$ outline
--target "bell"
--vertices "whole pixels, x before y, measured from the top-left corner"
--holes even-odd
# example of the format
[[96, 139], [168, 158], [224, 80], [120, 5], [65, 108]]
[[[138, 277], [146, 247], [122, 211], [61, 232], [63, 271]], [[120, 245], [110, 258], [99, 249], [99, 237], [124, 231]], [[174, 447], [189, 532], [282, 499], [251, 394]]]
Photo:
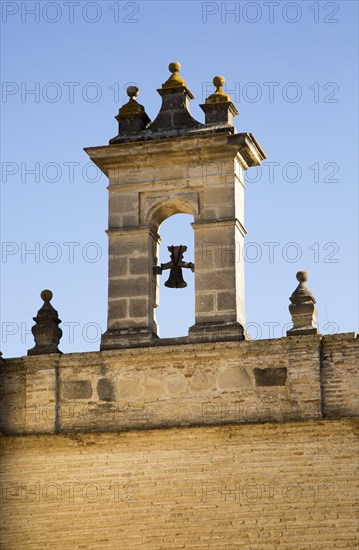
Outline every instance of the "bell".
[[182, 272], [182, 268], [176, 265], [170, 269], [169, 279], [163, 284], [167, 287], [170, 288], [183, 288], [187, 287], [187, 283], [184, 281]]

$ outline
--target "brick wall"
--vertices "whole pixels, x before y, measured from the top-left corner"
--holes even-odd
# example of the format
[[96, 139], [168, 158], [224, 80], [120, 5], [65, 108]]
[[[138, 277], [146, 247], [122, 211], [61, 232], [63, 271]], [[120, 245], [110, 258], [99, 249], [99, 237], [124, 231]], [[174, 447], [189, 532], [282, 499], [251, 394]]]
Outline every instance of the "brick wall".
[[239, 549], [272, 550], [279, 548], [294, 550], [348, 548], [358, 548], [357, 498], [358, 464], [354, 422], [348, 419], [335, 420], [182, 428], [111, 433], [2, 437], [1, 520], [0, 548], [4, 550], [26, 549], [87, 550], [158, 550], [182, 548], [191, 549], [235, 550]]
[[358, 411], [359, 397], [358, 368], [359, 361], [358, 354], [357, 339], [354, 333], [323, 336], [322, 355], [323, 402], [323, 412], [326, 417], [337, 417], [346, 416], [356, 410]]

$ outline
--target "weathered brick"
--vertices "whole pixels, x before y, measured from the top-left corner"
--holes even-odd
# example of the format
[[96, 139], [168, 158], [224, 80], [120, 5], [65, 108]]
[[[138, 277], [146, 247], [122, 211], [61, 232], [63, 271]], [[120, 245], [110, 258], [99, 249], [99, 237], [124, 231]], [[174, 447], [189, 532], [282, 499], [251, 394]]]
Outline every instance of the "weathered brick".
[[7, 550], [45, 550], [102, 549], [151, 550], [180, 548], [195, 550], [283, 549], [290, 550], [357, 548], [358, 468], [355, 426], [352, 420], [321, 420], [278, 424], [255, 424], [215, 427], [198, 427], [118, 433], [15, 437], [1, 437], [2, 504], [1, 547]]

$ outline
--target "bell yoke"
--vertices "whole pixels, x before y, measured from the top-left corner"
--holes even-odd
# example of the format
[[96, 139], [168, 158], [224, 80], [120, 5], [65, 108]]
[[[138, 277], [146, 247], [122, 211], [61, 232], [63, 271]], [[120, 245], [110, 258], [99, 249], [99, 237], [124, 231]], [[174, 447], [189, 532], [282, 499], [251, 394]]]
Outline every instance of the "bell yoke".
[[164, 264], [161, 263], [161, 266], [154, 267], [154, 275], [161, 275], [163, 270], [170, 269], [170, 274], [168, 280], [163, 284], [169, 288], [183, 288], [187, 287], [187, 283], [184, 281], [183, 277], [182, 268], [189, 268], [194, 273], [194, 264], [191, 262], [186, 262], [182, 261], [184, 253], [187, 251], [187, 247], [182, 245], [178, 246], [172, 246], [174, 245], [168, 247], [168, 251], [170, 252], [171, 261]]

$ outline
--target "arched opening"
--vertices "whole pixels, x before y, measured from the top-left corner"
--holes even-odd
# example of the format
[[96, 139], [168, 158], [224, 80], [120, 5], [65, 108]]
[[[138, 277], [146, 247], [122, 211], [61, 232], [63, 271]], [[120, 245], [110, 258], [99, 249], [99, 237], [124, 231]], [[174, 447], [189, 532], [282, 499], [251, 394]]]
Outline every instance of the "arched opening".
[[[156, 309], [155, 313], [159, 329], [159, 334], [161, 338], [184, 336], [188, 335], [188, 328], [194, 324], [195, 320], [195, 300], [194, 273], [189, 269], [182, 269], [183, 277], [188, 286], [184, 288], [167, 288], [164, 284], [168, 279], [170, 275], [170, 269], [166, 269], [159, 277], [159, 305]], [[171, 246], [183, 245], [187, 247], [183, 260], [187, 262], [194, 262], [194, 233], [191, 224], [193, 221], [193, 216], [189, 214], [178, 213], [172, 215], [160, 224], [158, 231], [161, 237], [162, 241], [159, 247], [159, 252], [158, 265], [166, 263], [170, 261], [170, 253], [167, 248]]]

